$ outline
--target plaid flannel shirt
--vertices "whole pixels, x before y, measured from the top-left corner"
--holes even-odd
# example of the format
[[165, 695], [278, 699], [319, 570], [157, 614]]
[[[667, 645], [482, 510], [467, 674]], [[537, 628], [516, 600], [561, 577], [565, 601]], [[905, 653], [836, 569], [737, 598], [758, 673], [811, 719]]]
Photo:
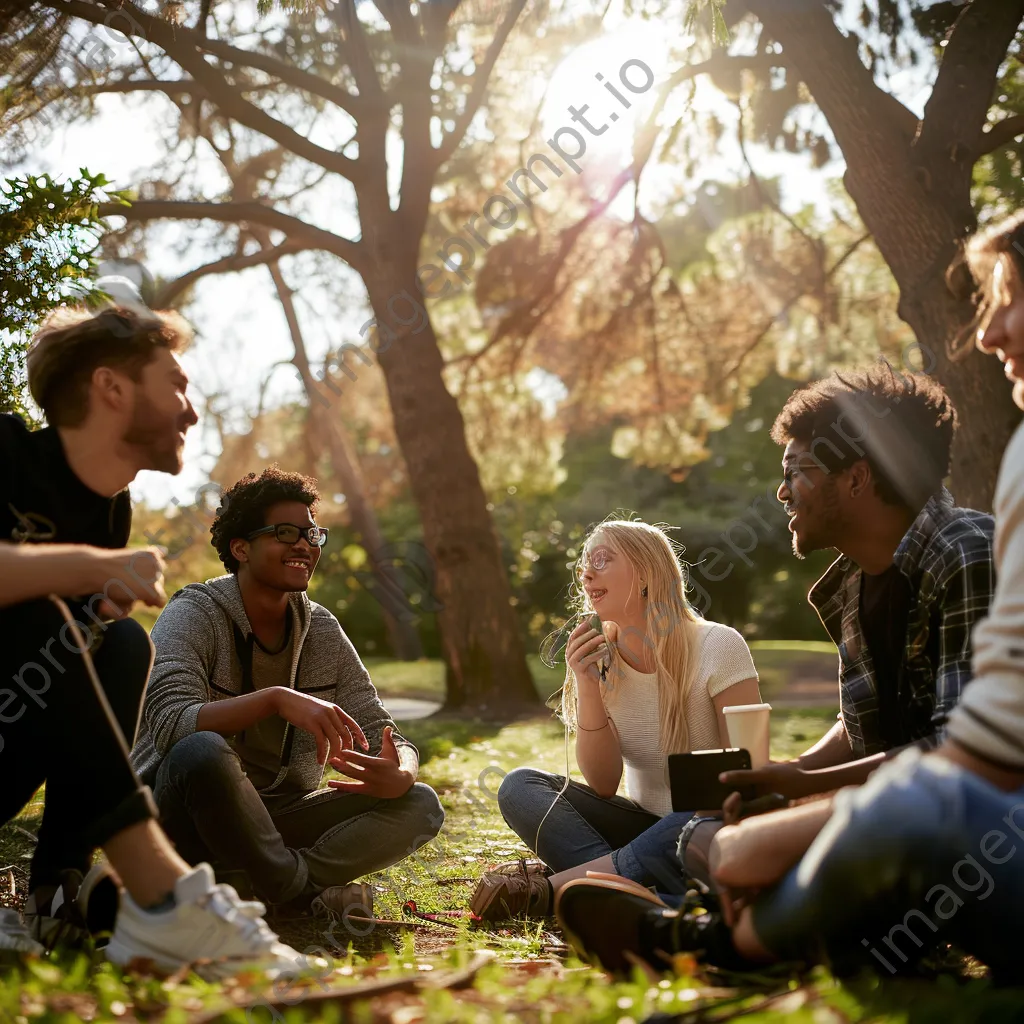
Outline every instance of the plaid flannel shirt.
[[[908, 742], [922, 741], [921, 746], [937, 746], [946, 718], [971, 678], [971, 634], [976, 623], [987, 615], [996, 584], [992, 547], [994, 520], [989, 514], [954, 506], [951, 495], [944, 487], [929, 499], [895, 551], [894, 563], [910, 583], [913, 596], [909, 612], [904, 657], [900, 668], [897, 700], [903, 733]], [[808, 598], [839, 651], [840, 714], [856, 759], [886, 750], [879, 718], [878, 679], [859, 620], [861, 569], [845, 556], [838, 559], [812, 587]]]

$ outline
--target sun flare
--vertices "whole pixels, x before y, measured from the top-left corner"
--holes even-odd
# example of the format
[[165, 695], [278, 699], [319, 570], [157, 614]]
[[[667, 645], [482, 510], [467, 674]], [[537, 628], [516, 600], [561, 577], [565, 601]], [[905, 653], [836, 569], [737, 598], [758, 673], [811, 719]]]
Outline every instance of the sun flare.
[[615, 151], [621, 151], [623, 164], [630, 158], [633, 133], [637, 124], [648, 114], [656, 101], [657, 86], [666, 78], [670, 47], [663, 30], [648, 21], [634, 19], [623, 22], [613, 30], [578, 47], [558, 65], [547, 84], [541, 120], [546, 139], [563, 129], [569, 139], [574, 131], [585, 140], [586, 152], [607, 160]]

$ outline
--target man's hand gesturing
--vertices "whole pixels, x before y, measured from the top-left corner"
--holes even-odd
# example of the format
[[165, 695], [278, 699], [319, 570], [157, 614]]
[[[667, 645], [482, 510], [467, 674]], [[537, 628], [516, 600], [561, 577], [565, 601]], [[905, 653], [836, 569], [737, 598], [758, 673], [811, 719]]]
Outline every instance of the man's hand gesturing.
[[411, 787], [415, 780], [412, 773], [402, 768], [390, 725], [383, 730], [381, 754], [377, 757], [351, 750], [343, 751], [340, 755], [331, 759], [330, 763], [340, 773], [356, 781], [328, 780], [328, 786], [343, 792], [393, 799], [404, 795]]
[[369, 745], [358, 723], [338, 705], [286, 687], [274, 687], [274, 711], [291, 724], [314, 735], [317, 745], [317, 761], [323, 767], [329, 758], [334, 759], [345, 750], [354, 748], [357, 742], [367, 751]]

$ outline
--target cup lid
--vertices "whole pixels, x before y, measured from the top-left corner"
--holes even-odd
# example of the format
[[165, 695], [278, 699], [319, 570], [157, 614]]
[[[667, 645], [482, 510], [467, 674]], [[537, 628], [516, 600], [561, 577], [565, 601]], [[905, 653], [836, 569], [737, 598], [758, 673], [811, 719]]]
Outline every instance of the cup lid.
[[770, 704], [766, 703], [753, 704], [730, 706], [723, 708], [723, 713], [728, 714], [731, 712], [748, 712], [764, 710], [770, 711], [772, 708]]

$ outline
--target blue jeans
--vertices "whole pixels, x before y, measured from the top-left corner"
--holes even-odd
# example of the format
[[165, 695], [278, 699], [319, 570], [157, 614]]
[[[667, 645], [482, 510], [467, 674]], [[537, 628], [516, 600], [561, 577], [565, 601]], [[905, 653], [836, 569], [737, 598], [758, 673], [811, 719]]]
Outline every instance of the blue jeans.
[[886, 974], [896, 974], [940, 942], [951, 942], [989, 965], [997, 976], [1006, 968], [1019, 973], [1021, 912], [1024, 907], [1024, 789], [1009, 794], [943, 759], [910, 750], [877, 771], [864, 786], [842, 792], [836, 797], [834, 814], [801, 861], [774, 890], [760, 896], [754, 907], [754, 927], [763, 944], [783, 959], [829, 959], [838, 974], [850, 973], [866, 965]]
[[[619, 796], [604, 798], [585, 785], [571, 780], [565, 793], [552, 805], [565, 782], [565, 777], [530, 768], [517, 768], [505, 776], [498, 790], [498, 804], [505, 821], [531, 850], [537, 844], [536, 854], [557, 873], [611, 853], [616, 873], [667, 895], [684, 895], [686, 890], [685, 880], [680, 874], [674, 854], [678, 835], [691, 813], [672, 813], [660, 818], [633, 801]], [[538, 842], [536, 832], [543, 818], [543, 823]]]

